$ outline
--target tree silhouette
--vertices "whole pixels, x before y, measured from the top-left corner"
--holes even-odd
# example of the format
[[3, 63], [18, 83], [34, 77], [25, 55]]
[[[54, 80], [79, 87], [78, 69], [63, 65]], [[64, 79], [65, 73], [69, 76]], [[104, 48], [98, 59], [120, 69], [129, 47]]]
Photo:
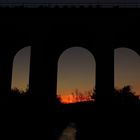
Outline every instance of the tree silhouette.
[[19, 89], [15, 87], [16, 88], [11, 89], [11, 93], [9, 94], [17, 96], [21, 95], [25, 93], [25, 91]]
[[136, 96], [134, 91], [133, 91], [131, 86], [129, 85], [124, 86], [122, 89], [114, 89], [114, 97], [115, 101], [116, 101], [122, 104], [135, 104], [139, 103], [139, 100], [138, 96]]
[[89, 94], [94, 101], [96, 97], [96, 92], [97, 92], [96, 88], [94, 88], [93, 91], [92, 90]]
[[10, 96], [21, 96], [29, 94], [29, 86], [28, 84], [25, 90], [20, 89], [16, 87], [12, 88], [10, 92]]
[[89, 101], [93, 101], [95, 98], [94, 92], [92, 90], [88, 90], [84, 91], [83, 92], [78, 90], [79, 89], [75, 89], [75, 91], [73, 92], [71, 92], [71, 94], [64, 96], [66, 95], [57, 95], [57, 99], [61, 101], [59, 102], [66, 103], [73, 103], [80, 102]]

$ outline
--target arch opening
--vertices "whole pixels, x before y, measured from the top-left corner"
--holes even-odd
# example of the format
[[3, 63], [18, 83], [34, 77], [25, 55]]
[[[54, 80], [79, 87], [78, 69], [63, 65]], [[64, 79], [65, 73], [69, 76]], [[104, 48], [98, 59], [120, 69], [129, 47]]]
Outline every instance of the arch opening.
[[11, 90], [17, 93], [26, 93], [28, 90], [29, 86], [29, 82], [30, 66], [30, 61], [31, 51], [31, 47], [29, 46], [27, 47], [25, 47], [18, 51], [15, 56], [13, 62], [12, 77], [12, 81]]
[[132, 93], [136, 96], [135, 97], [139, 98], [140, 94], [140, 85], [139, 87], [140, 81], [140, 73], [139, 75], [140, 69], [140, 56], [134, 51], [128, 48], [117, 48], [116, 50], [115, 48], [114, 63], [114, 74], [115, 89], [120, 92], [124, 92], [124, 91], [128, 93]]
[[89, 101], [93, 101], [95, 96], [94, 97], [95, 81], [95, 60], [92, 54], [87, 49], [80, 47], [71, 47], [73, 48], [69, 48], [62, 53], [59, 59], [58, 64], [58, 68], [57, 87], [57, 96], [62, 103], [66, 104], [80, 102]]

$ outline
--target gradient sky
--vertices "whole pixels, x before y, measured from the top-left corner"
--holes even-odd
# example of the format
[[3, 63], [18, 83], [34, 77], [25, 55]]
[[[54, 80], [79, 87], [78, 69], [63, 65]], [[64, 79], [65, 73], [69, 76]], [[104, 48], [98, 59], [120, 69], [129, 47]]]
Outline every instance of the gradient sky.
[[[79, 47], [72, 47], [63, 52], [59, 59], [58, 64], [58, 72], [57, 89], [57, 93], [61, 94], [62, 95], [68, 95], [75, 91], [75, 89], [77, 89], [82, 92], [83, 92], [91, 90], [95, 87], [95, 62], [94, 58], [91, 53], [87, 50], [83, 48]], [[17, 53], [14, 59], [13, 63], [12, 84], [12, 88], [16, 87], [17, 88], [21, 90], [25, 90], [26, 89], [29, 82], [29, 75], [30, 55], [30, 47], [25, 47]]]
[[93, 89], [95, 86], [95, 62], [94, 58], [91, 53], [87, 50], [83, 48], [79, 47], [72, 47], [63, 52], [59, 59], [58, 64], [58, 70], [57, 89], [57, 94], [60, 94], [65, 95], [70, 94], [76, 90], [74, 89], [77, 89], [82, 92], [89, 90], [93, 90]]
[[114, 63], [115, 67], [115, 87], [119, 88], [124, 86], [125, 85], [131, 85], [133, 89], [133, 91], [135, 91], [137, 95], [140, 95], [140, 56], [134, 51], [130, 49], [126, 48], [119, 48], [115, 50], [115, 65]]
[[22, 49], [15, 55], [15, 57], [13, 63], [12, 79], [12, 88], [16, 88], [15, 87], [19, 89], [24, 90], [26, 89], [28, 84], [29, 84], [29, 75], [30, 59], [31, 47], [26, 47]]
[[[58, 63], [58, 67], [57, 88], [57, 94], [67, 95], [72, 93], [73, 92], [77, 89], [82, 92], [84, 92], [88, 90], [92, 90], [95, 86], [95, 70], [96, 66], [94, 58], [91, 53], [87, 50], [83, 48], [79, 47], [73, 47], [64, 51], [60, 57]], [[138, 95], [140, 95], [140, 73], [139, 75], [140, 69], [140, 57], [137, 53], [130, 49], [126, 48], [119, 48], [114, 51], [114, 70], [115, 87], [117, 88], [121, 88], [126, 85], [131, 85], [133, 89], [136, 93]], [[25, 47], [16, 54], [13, 64], [13, 65], [12, 88], [16, 87], [20, 89], [25, 90], [26, 89], [29, 82], [29, 71], [31, 47]]]

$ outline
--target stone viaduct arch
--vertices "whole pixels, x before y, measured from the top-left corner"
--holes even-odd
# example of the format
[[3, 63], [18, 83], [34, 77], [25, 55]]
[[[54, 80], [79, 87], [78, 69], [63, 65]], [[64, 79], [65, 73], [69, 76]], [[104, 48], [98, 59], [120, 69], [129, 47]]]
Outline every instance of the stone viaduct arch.
[[[0, 44], [1, 50], [0, 63], [1, 71], [0, 86], [0, 90], [3, 91], [0, 96], [5, 96], [9, 92], [11, 85], [11, 74], [12, 64], [13, 58], [17, 51], [21, 49], [26, 46], [32, 46], [31, 53], [30, 80], [29, 84], [31, 96], [38, 96], [41, 98], [45, 96], [43, 99], [49, 103], [55, 102], [56, 95], [57, 73], [57, 67], [58, 59], [61, 53], [66, 49], [72, 46], [81, 46], [87, 49], [94, 55], [96, 62], [96, 79], [97, 99], [97, 103], [110, 102], [111, 97], [113, 92], [114, 84], [114, 49], [121, 46], [126, 46], [129, 48], [131, 48], [139, 54], [140, 54], [140, 49], [138, 46], [139, 42], [134, 30], [132, 24], [137, 25], [136, 21], [135, 23], [129, 22], [126, 27], [126, 23], [130, 20], [133, 21], [133, 18], [128, 18], [124, 16], [125, 20], [121, 17], [115, 17], [117, 18], [105, 16], [100, 16], [94, 17], [94, 23], [91, 19], [93, 15], [79, 17], [78, 14], [72, 17], [69, 12], [66, 18], [62, 13], [57, 17], [50, 13], [49, 14], [51, 15], [46, 21], [45, 16], [40, 17], [36, 17], [30, 16], [30, 18], [25, 16], [21, 18], [18, 24], [16, 22], [16, 18], [14, 18], [14, 21], [9, 23], [7, 28], [6, 24], [1, 33], [1, 40]], [[24, 24], [29, 19], [28, 24]], [[105, 94], [103, 89], [107, 89]], [[117, 26], [115, 29], [113, 25]], [[101, 23], [105, 21], [103, 25]], [[123, 24], [121, 24], [123, 19]], [[20, 27], [24, 25], [23, 28]], [[38, 20], [38, 22], [34, 21]], [[121, 25], [118, 27], [117, 25]]]

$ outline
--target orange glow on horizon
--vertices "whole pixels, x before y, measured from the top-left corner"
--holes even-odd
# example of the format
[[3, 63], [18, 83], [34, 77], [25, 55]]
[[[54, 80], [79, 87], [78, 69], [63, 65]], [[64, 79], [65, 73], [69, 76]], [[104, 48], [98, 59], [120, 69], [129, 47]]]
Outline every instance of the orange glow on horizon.
[[80, 96], [72, 95], [60, 95], [58, 96], [61, 102], [61, 103], [66, 104], [74, 103], [81, 102], [89, 101], [93, 101], [95, 100], [91, 98], [91, 96], [84, 95]]

